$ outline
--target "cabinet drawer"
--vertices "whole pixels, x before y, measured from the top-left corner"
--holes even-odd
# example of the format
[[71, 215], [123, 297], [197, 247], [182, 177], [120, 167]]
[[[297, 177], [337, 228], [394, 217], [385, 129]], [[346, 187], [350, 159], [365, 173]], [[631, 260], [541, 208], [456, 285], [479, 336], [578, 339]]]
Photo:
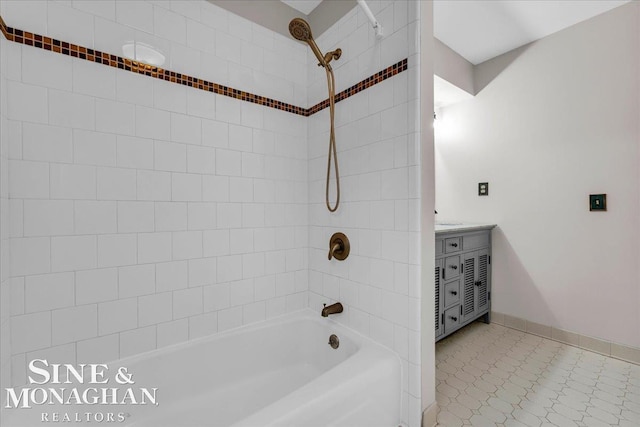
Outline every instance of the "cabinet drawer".
[[457, 305], [445, 311], [444, 316], [444, 322], [445, 332], [451, 331], [455, 329], [459, 326], [460, 322], [460, 310], [459, 305]]
[[452, 279], [456, 277], [460, 274], [461, 267], [460, 262], [460, 255], [456, 256], [450, 256], [445, 258], [445, 262], [443, 274], [443, 278], [446, 280]]
[[443, 254], [444, 253], [443, 250], [444, 241], [441, 239], [435, 241], [435, 253], [436, 257]]
[[460, 300], [460, 282], [461, 281], [458, 280], [445, 284], [444, 289], [444, 302], [446, 308], [454, 304], [457, 304]]
[[468, 250], [482, 248], [489, 246], [489, 233], [487, 232], [477, 234], [473, 234], [466, 236], [462, 236], [462, 243], [465, 250]]
[[445, 253], [453, 253], [462, 250], [462, 238], [460, 237], [455, 237], [453, 238], [449, 238], [445, 239]]

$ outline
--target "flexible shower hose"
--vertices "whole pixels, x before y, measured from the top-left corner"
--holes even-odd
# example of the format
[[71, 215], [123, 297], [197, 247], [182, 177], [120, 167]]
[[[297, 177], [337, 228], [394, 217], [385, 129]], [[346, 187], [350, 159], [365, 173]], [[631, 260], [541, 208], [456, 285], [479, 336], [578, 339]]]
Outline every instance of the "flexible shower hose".
[[[327, 76], [329, 94], [330, 112], [330, 129], [329, 148], [327, 168], [325, 199], [327, 208], [331, 212], [335, 212], [339, 206], [340, 200], [340, 184], [335, 135], [334, 117], [335, 115], [335, 80], [332, 68], [328, 63], [325, 68]], [[333, 156], [336, 181], [336, 199], [334, 207], [332, 207], [329, 198], [329, 191], [331, 164], [332, 157]]]

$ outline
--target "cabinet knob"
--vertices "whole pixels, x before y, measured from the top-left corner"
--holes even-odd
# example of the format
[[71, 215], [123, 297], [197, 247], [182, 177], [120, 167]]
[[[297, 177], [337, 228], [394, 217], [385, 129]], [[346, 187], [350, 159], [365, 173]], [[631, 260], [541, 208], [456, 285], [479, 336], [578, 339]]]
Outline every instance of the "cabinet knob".
[[456, 291], [451, 291], [450, 293], [453, 295], [457, 295], [458, 292]]
[[458, 266], [456, 265], [450, 265], [450, 268], [456, 270], [457, 270]]
[[451, 243], [451, 246], [454, 247], [458, 247], [458, 243]]
[[453, 316], [450, 316], [450, 319], [454, 320], [452, 321], [457, 321], [457, 317]]
[[482, 285], [482, 281], [477, 281], [476, 280], [475, 285], [478, 286]]

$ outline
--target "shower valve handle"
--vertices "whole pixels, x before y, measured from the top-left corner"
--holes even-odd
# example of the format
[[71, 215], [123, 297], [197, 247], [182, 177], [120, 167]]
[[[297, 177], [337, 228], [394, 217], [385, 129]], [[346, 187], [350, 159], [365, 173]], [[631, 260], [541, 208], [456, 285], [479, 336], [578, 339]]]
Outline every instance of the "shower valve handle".
[[337, 242], [339, 243], [335, 243], [331, 248], [328, 254], [328, 259], [331, 260], [333, 256], [342, 252], [343, 250], [343, 246], [342, 242]]
[[328, 258], [330, 261], [333, 257], [337, 260], [341, 261], [347, 258], [349, 254], [350, 250], [350, 244], [349, 240], [345, 234], [341, 233], [334, 233], [330, 240]]

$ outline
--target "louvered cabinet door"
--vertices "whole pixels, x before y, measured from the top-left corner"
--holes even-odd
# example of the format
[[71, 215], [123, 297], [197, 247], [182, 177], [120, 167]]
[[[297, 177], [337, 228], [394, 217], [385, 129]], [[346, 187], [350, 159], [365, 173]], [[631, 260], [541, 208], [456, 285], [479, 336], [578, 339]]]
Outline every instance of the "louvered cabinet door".
[[490, 276], [489, 253], [488, 249], [484, 249], [477, 252], [477, 272], [475, 286], [476, 284], [476, 302], [477, 300], [476, 312], [481, 313], [489, 308], [489, 290]]
[[478, 252], [471, 252], [463, 255], [463, 269], [462, 273], [463, 277], [462, 305], [461, 312], [461, 324], [473, 318], [476, 313], [477, 302], [476, 279], [478, 260]]
[[435, 338], [439, 337], [444, 331], [444, 326], [442, 322], [442, 309], [441, 282], [442, 270], [444, 262], [443, 258], [435, 261]]

